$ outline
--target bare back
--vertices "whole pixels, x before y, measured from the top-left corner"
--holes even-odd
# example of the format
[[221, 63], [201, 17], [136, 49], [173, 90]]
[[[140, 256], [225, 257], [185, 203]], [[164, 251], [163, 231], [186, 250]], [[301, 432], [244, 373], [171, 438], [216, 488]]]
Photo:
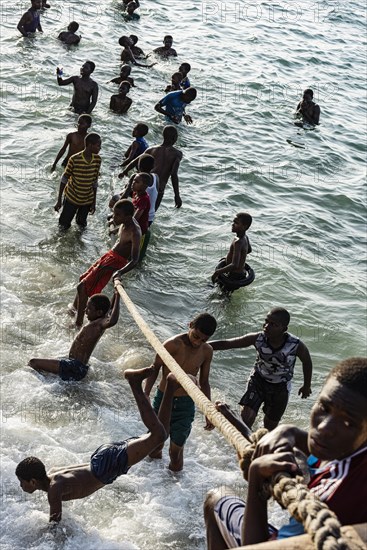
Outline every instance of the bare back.
[[64, 501], [83, 498], [93, 493], [97, 490], [104, 486], [92, 473], [90, 468], [90, 464], [86, 463], [80, 465], [64, 467], [59, 469], [53, 468], [48, 472], [48, 476], [50, 479], [50, 484], [48, 492], [49, 498], [56, 494], [61, 495], [61, 500]]
[[[177, 335], [165, 342], [165, 346], [172, 356], [186, 373], [197, 377], [202, 366], [209, 361], [210, 362], [212, 355], [212, 347], [208, 344], [204, 343], [198, 348], [194, 348], [190, 343], [187, 333]], [[166, 383], [166, 379], [170, 371], [165, 365], [163, 365], [162, 372], [162, 377], [158, 388], [163, 392], [165, 391]], [[182, 396], [187, 395], [187, 392], [181, 387], [173, 394], [176, 396]]]
[[105, 330], [103, 323], [105, 317], [101, 317], [93, 321], [91, 321], [81, 329], [75, 338], [71, 346], [69, 353], [69, 357], [80, 361], [84, 364], [87, 364], [92, 353], [101, 336], [102, 336]]
[[160, 183], [159, 188], [160, 191], [164, 190], [167, 184], [167, 183], [173, 172], [177, 170], [179, 164], [182, 159], [182, 152], [173, 146], [160, 145], [162, 146], [151, 147], [146, 150], [144, 154], [149, 154], [153, 156], [155, 160], [155, 163], [152, 171], [158, 174]]

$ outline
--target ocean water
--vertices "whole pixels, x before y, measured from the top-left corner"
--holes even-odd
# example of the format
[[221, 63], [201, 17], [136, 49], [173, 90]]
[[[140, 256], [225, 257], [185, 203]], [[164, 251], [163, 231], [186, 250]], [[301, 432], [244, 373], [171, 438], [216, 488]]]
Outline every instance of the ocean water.
[[[180, 62], [191, 62], [191, 82], [198, 90], [198, 98], [188, 109], [195, 122], [193, 126], [180, 125], [178, 145], [184, 155], [179, 174], [183, 208], [174, 209], [172, 188], [168, 188], [154, 225], [147, 255], [141, 266], [125, 278], [125, 288], [147, 322], [162, 340], [185, 329], [193, 315], [207, 310], [219, 320], [215, 338], [232, 337], [260, 329], [267, 310], [279, 304], [291, 312], [290, 331], [301, 337], [309, 348], [314, 362], [313, 396], [301, 401], [296, 392], [302, 384], [302, 366], [297, 362], [290, 404], [282, 420], [306, 427], [313, 402], [329, 369], [340, 359], [366, 353], [365, 96], [364, 54], [365, 50], [364, 9], [363, 3], [313, 2], [291, 3], [142, 1], [140, 22], [124, 23], [118, 2], [53, 2], [42, 18], [43, 34], [25, 40], [15, 28], [29, 2], [2, 4], [1, 127], [2, 160], [1, 177], [1, 412], [2, 478], [1, 547], [9, 549], [201, 549], [206, 548], [202, 504], [207, 490], [225, 484], [246, 493], [234, 452], [218, 432], [205, 433], [203, 416], [198, 412], [185, 452], [184, 472], [170, 474], [166, 449], [162, 461], [143, 461], [113, 484], [86, 499], [64, 503], [62, 523], [55, 534], [48, 529], [48, 505], [45, 493], [23, 494], [14, 475], [15, 465], [27, 455], [39, 456], [48, 468], [86, 461], [100, 443], [140, 434], [145, 430], [122, 372], [127, 368], [149, 365], [154, 353], [122, 305], [119, 324], [105, 334], [92, 355], [90, 374], [78, 384], [32, 373], [27, 363], [31, 357], [57, 357], [66, 353], [75, 334], [64, 310], [73, 297], [79, 274], [111, 246], [105, 222], [109, 194], [121, 188], [117, 167], [131, 139], [132, 126], [140, 120], [149, 123], [148, 144], [159, 144], [164, 121], [153, 108]], [[52, 174], [49, 169], [67, 133], [75, 126], [76, 116], [67, 109], [72, 89], [56, 87], [55, 66], [63, 65], [66, 77], [76, 73], [87, 58], [97, 63], [94, 77], [100, 87], [100, 96], [93, 114], [93, 130], [101, 133], [103, 166], [95, 214], [82, 234], [74, 225], [66, 235], [59, 235], [54, 206], [62, 167]], [[106, 81], [119, 74], [120, 35], [137, 33], [140, 46], [147, 52], [160, 45], [165, 34], [172, 34], [179, 58], [160, 62], [152, 69], [134, 68], [133, 104], [128, 114], [121, 117], [108, 111], [109, 98], [117, 89]], [[231, 241], [231, 221], [237, 211], [249, 211], [254, 219], [249, 235], [254, 250], [248, 261], [256, 272], [255, 282], [226, 300], [209, 282], [217, 261], [226, 253]], [[215, 353], [211, 373], [212, 396], [236, 407], [255, 356], [253, 349]], [[312, 87], [321, 109], [321, 124], [314, 131], [293, 127], [292, 114], [304, 88]], [[78, 47], [67, 49], [55, 39], [71, 20], [79, 21], [82, 40]], [[274, 507], [274, 523], [281, 522], [284, 515]]]

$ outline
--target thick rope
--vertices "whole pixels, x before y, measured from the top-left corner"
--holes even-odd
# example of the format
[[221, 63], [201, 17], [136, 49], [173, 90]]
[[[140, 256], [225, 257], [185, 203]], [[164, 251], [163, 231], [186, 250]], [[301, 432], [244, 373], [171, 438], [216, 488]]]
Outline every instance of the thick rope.
[[[272, 494], [281, 506], [288, 509], [291, 515], [303, 524], [306, 532], [311, 536], [317, 550], [361, 550], [361, 546], [348, 545], [342, 538], [339, 521], [333, 512], [313, 494], [308, 489], [304, 482], [304, 478], [300, 476], [292, 477], [286, 471], [274, 475], [270, 484]], [[165, 348], [141, 316], [119, 281], [115, 281], [115, 286], [129, 311], [145, 337], [155, 350], [170, 371], [174, 374], [178, 381], [202, 412], [233, 446], [241, 457], [240, 464], [246, 479], [256, 445], [267, 431], [263, 429], [251, 434], [252, 442], [248, 442], [240, 432], [221, 414], [187, 375]], [[269, 491], [266, 498], [270, 496]]]

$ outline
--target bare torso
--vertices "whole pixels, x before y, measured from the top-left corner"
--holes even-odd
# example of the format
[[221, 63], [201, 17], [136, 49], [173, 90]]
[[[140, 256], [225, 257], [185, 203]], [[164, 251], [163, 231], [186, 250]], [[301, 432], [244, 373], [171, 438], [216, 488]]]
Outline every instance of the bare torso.
[[53, 497], [53, 495], [61, 495], [61, 500], [64, 501], [83, 498], [93, 493], [104, 486], [92, 473], [90, 468], [90, 464], [86, 463], [84, 464], [59, 468], [53, 468], [48, 472], [48, 476], [50, 479], [50, 484], [48, 492], [49, 499]]
[[120, 96], [116, 94], [111, 97], [110, 108], [114, 111], [121, 114], [127, 112], [130, 107], [132, 102], [131, 98], [127, 97]]
[[173, 168], [176, 162], [182, 160], [182, 152], [177, 149], [173, 146], [169, 146], [161, 145], [162, 146], [152, 147], [148, 148], [145, 152], [145, 154], [149, 154], [153, 156], [155, 160], [155, 163], [152, 171], [158, 174], [159, 178], [159, 191], [164, 191], [168, 181], [172, 173]]
[[103, 335], [104, 331], [102, 327], [101, 318], [91, 321], [81, 329], [75, 338], [71, 346], [68, 357], [76, 359], [85, 364], [87, 364], [92, 353], [101, 336]]
[[[170, 351], [171, 354], [176, 361], [186, 373], [197, 377], [200, 369], [208, 357], [208, 353], [211, 352], [211, 347], [207, 344], [202, 344], [199, 348], [195, 348], [192, 346], [186, 333], [184, 334], [178, 335], [169, 340], [169, 342], [174, 342], [175, 346], [175, 351]], [[159, 385], [159, 389], [164, 392], [166, 385], [166, 378], [170, 371], [166, 366], [163, 366], [162, 371], [162, 377]], [[181, 387], [173, 394], [176, 396], [183, 396], [187, 395], [186, 391]]]
[[119, 229], [117, 241], [116, 242], [112, 249], [121, 256], [125, 257], [127, 260], [131, 255], [133, 241], [138, 239], [140, 243], [141, 235], [141, 230], [138, 222], [133, 218], [131, 222], [128, 226], [122, 224]]
[[85, 78], [77, 76], [78, 77], [74, 77], [73, 83], [74, 87], [74, 92], [71, 104], [77, 110], [83, 110], [87, 111], [89, 107], [91, 102], [91, 98], [93, 93], [98, 87], [96, 82], [90, 78]]
[[73, 132], [69, 134], [69, 148], [68, 153], [66, 159], [68, 159], [73, 155], [80, 152], [80, 151], [84, 150], [85, 145], [84, 142], [86, 134], [81, 134], [78, 132]]
[[243, 273], [246, 260], [246, 257], [248, 253], [249, 245], [248, 239], [246, 235], [242, 236], [244, 237], [238, 238], [236, 237], [232, 242], [229, 251], [227, 255], [226, 262], [227, 265], [235, 262], [233, 260], [235, 251], [239, 252], [239, 262], [236, 268], [232, 269], [231, 273]]

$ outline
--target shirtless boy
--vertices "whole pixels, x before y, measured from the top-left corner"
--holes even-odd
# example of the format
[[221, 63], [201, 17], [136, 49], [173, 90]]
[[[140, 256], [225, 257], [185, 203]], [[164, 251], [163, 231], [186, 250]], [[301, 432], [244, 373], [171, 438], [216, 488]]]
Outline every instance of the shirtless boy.
[[133, 46], [133, 41], [127, 36], [122, 36], [119, 40], [119, 45], [124, 48], [121, 53], [121, 60], [124, 64], [127, 63], [131, 63], [137, 66], [145, 68], [149, 68], [153, 67], [156, 63], [153, 63], [149, 65], [145, 65], [138, 62], [135, 58], [131, 49], [131, 46]]
[[[367, 409], [367, 359], [362, 357], [354, 357], [341, 362], [332, 369], [311, 411], [309, 432], [292, 425], [282, 425], [261, 439], [255, 450], [254, 459], [249, 467], [247, 502], [237, 496], [223, 495], [223, 488], [208, 494], [204, 507], [207, 530], [207, 550], [221, 550], [260, 543], [268, 540], [281, 539], [304, 534], [303, 526], [293, 518], [278, 530], [268, 524], [267, 500], [262, 497], [262, 486], [275, 472], [284, 471], [295, 474], [299, 468], [295, 465], [294, 450], [298, 449], [308, 456], [307, 463], [311, 477], [307, 487], [335, 513], [342, 525], [362, 524], [367, 521]], [[301, 548], [302, 544], [300, 540], [294, 547]]]
[[98, 84], [89, 77], [95, 71], [95, 64], [91, 61], [86, 61], [82, 66], [80, 70], [80, 76], [74, 76], [64, 79], [60, 76], [60, 69], [56, 68], [57, 80], [58, 86], [65, 86], [71, 84], [74, 86], [74, 91], [71, 104], [75, 112], [80, 114], [85, 113], [91, 114], [96, 104], [98, 96]]
[[[212, 356], [211, 346], [206, 343], [210, 336], [215, 332], [217, 324], [215, 318], [205, 312], [196, 317], [190, 322], [188, 332], [174, 336], [165, 342], [164, 346], [185, 372], [195, 378], [199, 375], [199, 385], [203, 393], [210, 399], [209, 373]], [[183, 452], [185, 443], [190, 433], [195, 413], [195, 406], [193, 401], [187, 394], [183, 388], [179, 387], [174, 395], [172, 415], [170, 425], [170, 446], [169, 450], [170, 460], [169, 468], [173, 471], [179, 471], [183, 469]], [[154, 411], [158, 411], [164, 396], [167, 378], [169, 371], [157, 354], [152, 366], [153, 370], [152, 374], [147, 378], [144, 390], [148, 397], [157, 377], [159, 372], [162, 367], [162, 376], [153, 401]], [[149, 454], [153, 458], [162, 458], [163, 443]], [[214, 428], [207, 418], [205, 429], [210, 430]]]
[[172, 47], [173, 41], [173, 37], [170, 35], [166, 35], [163, 40], [163, 42], [164, 46], [159, 47], [153, 50], [153, 53], [158, 55], [164, 58], [173, 57], [171, 56], [177, 57], [177, 53], [175, 49], [173, 48]]
[[111, 96], [110, 103], [110, 109], [119, 114], [123, 114], [128, 111], [132, 103], [132, 99], [127, 96], [130, 90], [130, 83], [127, 81], [122, 81], [119, 86], [118, 93]]
[[90, 462], [84, 464], [53, 468], [47, 474], [44, 464], [37, 457], [27, 457], [18, 464], [15, 472], [23, 491], [30, 494], [37, 490], [46, 491], [50, 508], [49, 521], [60, 522], [62, 515], [62, 502], [86, 497], [105, 486], [113, 482], [121, 475], [126, 474], [131, 467], [141, 461], [152, 451], [166, 440], [169, 426], [173, 395], [178, 385], [172, 374], [167, 377], [167, 384], [158, 417], [151, 405], [149, 400], [144, 394], [142, 388], [142, 382], [153, 370], [149, 367], [141, 370], [126, 370], [124, 374], [129, 383], [134, 396], [143, 422], [148, 430], [145, 434], [139, 437], [100, 446], [91, 456]]
[[89, 368], [88, 361], [96, 345], [106, 329], [116, 325], [119, 315], [119, 294], [116, 289], [111, 304], [108, 297], [102, 294], [95, 294], [88, 300], [85, 311], [89, 323], [80, 330], [73, 342], [70, 349], [68, 358], [52, 359], [41, 359], [35, 358], [30, 360], [29, 366], [38, 371], [40, 370], [58, 374], [62, 380], [82, 380], [86, 375]]
[[122, 81], [127, 81], [129, 82], [131, 87], [135, 87], [133, 78], [129, 76], [131, 72], [131, 68], [130, 66], [125, 64], [121, 66], [120, 71], [120, 76], [113, 79], [109, 82], [120, 85]]
[[235, 278], [240, 275], [243, 276], [247, 253], [251, 252], [251, 247], [246, 232], [250, 227], [252, 223], [252, 217], [247, 213], [240, 213], [235, 216], [232, 225], [232, 232], [236, 233], [236, 237], [232, 242], [226, 258], [226, 265], [216, 270], [212, 276], [212, 282], [215, 283], [221, 274], [229, 274], [229, 277], [233, 276]]
[[171, 79], [171, 83], [165, 88], [165, 92], [168, 93], [168, 92], [181, 90], [181, 82], [183, 78], [183, 74], [180, 72], [176, 72], [172, 74]]
[[77, 22], [73, 21], [68, 25], [67, 30], [62, 32], [58, 35], [58, 39], [62, 42], [68, 45], [75, 45], [79, 43], [81, 39], [81, 36], [76, 34], [77, 30], [79, 29], [79, 25]]
[[83, 150], [85, 146], [85, 138], [90, 127], [92, 123], [92, 119], [90, 115], [84, 114], [79, 116], [77, 126], [77, 131], [67, 134], [65, 141], [62, 147], [58, 153], [54, 162], [51, 168], [52, 173], [56, 168], [57, 163], [64, 154], [69, 146], [67, 154], [65, 158], [62, 163], [62, 166], [66, 166], [68, 161], [71, 156]]
[[303, 97], [301, 101], [297, 106], [296, 111], [296, 117], [301, 118], [303, 123], [307, 123], [313, 125], [318, 125], [320, 116], [320, 106], [313, 102], [313, 89], [306, 89], [303, 93]]
[[223, 350], [243, 348], [254, 346], [257, 351], [257, 358], [252, 372], [248, 381], [246, 391], [239, 403], [242, 407], [241, 416], [244, 423], [251, 429], [261, 405], [264, 403], [264, 427], [270, 430], [276, 428], [287, 407], [294, 367], [297, 357], [302, 361], [304, 383], [297, 393], [303, 398], [309, 397], [311, 392], [312, 362], [308, 348], [299, 338], [287, 332], [290, 316], [287, 310], [279, 306], [269, 311], [264, 323], [262, 332], [250, 333], [240, 337], [227, 340], [210, 341], [213, 350]]
[[[153, 156], [155, 160], [155, 164], [153, 170], [159, 177], [159, 189], [155, 209], [157, 211], [163, 197], [168, 180], [171, 178], [172, 185], [174, 192], [175, 207], [179, 208], [182, 206], [182, 202], [179, 191], [178, 169], [183, 156], [181, 151], [174, 147], [178, 137], [177, 129], [173, 126], [165, 126], [163, 130], [163, 142], [160, 146], [150, 147], [146, 150], [144, 154], [149, 154]], [[119, 179], [128, 174], [129, 171], [137, 165], [141, 156], [135, 159], [125, 168], [123, 172], [119, 174]]]
[[43, 32], [40, 21], [41, 0], [31, 0], [31, 8], [26, 12], [22, 16], [17, 26], [17, 28], [22, 35], [26, 37], [34, 33], [38, 30], [39, 32]]
[[130, 35], [129, 37], [132, 42], [133, 45], [130, 48], [135, 58], [146, 58], [146, 56], [142, 49], [138, 46], [137, 47], [138, 37], [135, 35]]
[[82, 326], [85, 309], [88, 298], [101, 291], [107, 284], [111, 277], [120, 279], [122, 275], [132, 270], [138, 264], [140, 248], [140, 242], [142, 234], [139, 224], [134, 217], [134, 207], [131, 201], [125, 199], [117, 202], [113, 208], [113, 221], [116, 226], [120, 226], [116, 243], [111, 250], [106, 253], [89, 268], [85, 273], [81, 275], [73, 305], [71, 309], [71, 313], [76, 313], [76, 326]]

